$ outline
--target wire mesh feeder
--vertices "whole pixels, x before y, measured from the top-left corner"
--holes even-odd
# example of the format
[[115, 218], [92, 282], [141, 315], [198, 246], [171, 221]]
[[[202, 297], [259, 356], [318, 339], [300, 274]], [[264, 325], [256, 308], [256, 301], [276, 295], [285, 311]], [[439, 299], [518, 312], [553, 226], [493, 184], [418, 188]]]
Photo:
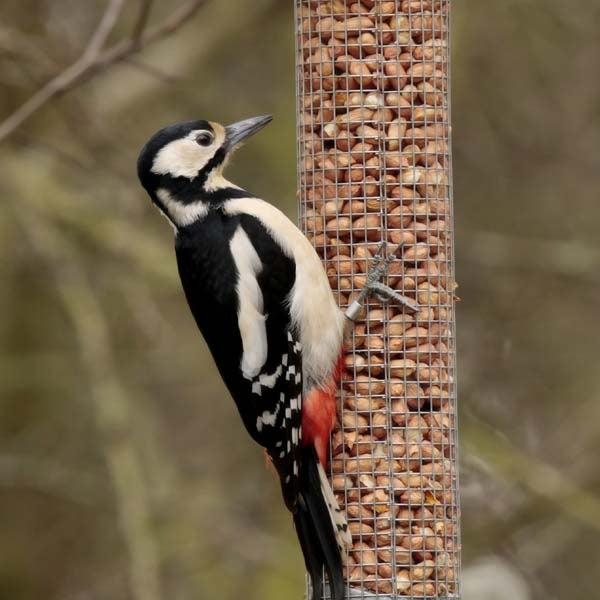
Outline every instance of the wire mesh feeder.
[[365, 320], [356, 325], [345, 356], [346, 375], [340, 393], [340, 427], [333, 435], [331, 447], [331, 484], [347, 514], [353, 542], [345, 572], [349, 598], [458, 598], [460, 554], [457, 474], [454, 318], [453, 303], [454, 275], [452, 256], [452, 198], [449, 144], [449, 0], [313, 0], [296, 0], [299, 189], [301, 225], [324, 261], [333, 288], [345, 309], [364, 285], [370, 261], [383, 239], [393, 248], [402, 242], [401, 259], [393, 263], [386, 283], [418, 304], [419, 311], [371, 302]]

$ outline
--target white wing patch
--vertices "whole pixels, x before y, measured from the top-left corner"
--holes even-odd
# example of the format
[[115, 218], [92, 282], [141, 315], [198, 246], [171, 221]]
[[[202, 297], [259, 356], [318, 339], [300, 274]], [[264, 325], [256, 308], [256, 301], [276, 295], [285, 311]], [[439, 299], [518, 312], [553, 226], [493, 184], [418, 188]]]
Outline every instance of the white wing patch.
[[243, 351], [241, 362], [241, 368], [244, 378], [251, 379], [256, 376], [266, 362], [268, 351], [265, 318], [263, 311], [263, 297], [257, 278], [262, 270], [262, 264], [251, 242], [243, 228], [239, 225], [230, 242], [230, 249], [238, 272], [237, 293], [239, 305], [238, 310], [238, 326], [241, 334]]
[[229, 214], [249, 214], [254, 216], [262, 223], [288, 256], [293, 258], [296, 264], [296, 280], [289, 297], [291, 316], [299, 332], [299, 342], [294, 347], [294, 353], [303, 350], [303, 369], [306, 378], [322, 384], [330, 377], [339, 357], [342, 348], [345, 319], [344, 315], [337, 305], [328, 282], [326, 273], [316, 252], [308, 240], [294, 224], [277, 208], [257, 198], [236, 198], [224, 202], [224, 211]]
[[264, 425], [274, 426], [276, 421], [277, 415], [278, 415], [281, 404], [278, 404], [274, 412], [270, 414], [268, 411], [264, 411], [257, 419], [256, 426], [257, 431], [261, 432]]
[[273, 373], [269, 374], [262, 374], [258, 375], [258, 379], [252, 382], [252, 393], [253, 393], [261, 397], [262, 393], [262, 388], [265, 387], [272, 389], [275, 385], [278, 379], [282, 373], [282, 365], [279, 365]]
[[261, 374], [259, 377], [259, 382], [261, 386], [265, 386], [271, 389], [274, 387], [277, 380], [282, 372], [282, 365], [279, 365], [273, 373], [269, 375], [265, 374]]

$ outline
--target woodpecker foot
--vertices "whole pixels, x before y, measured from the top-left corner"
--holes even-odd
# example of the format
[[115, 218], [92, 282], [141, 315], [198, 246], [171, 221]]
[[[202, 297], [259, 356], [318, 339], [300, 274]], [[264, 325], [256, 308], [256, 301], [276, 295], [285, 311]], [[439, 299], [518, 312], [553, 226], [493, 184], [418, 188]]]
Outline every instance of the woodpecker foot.
[[387, 274], [390, 264], [397, 259], [397, 254], [402, 246], [402, 244], [398, 245], [393, 252], [384, 257], [384, 252], [387, 245], [385, 241], [381, 243], [374, 257], [373, 264], [367, 276], [367, 280], [359, 295], [348, 308], [345, 313], [347, 318], [352, 321], [356, 321], [361, 313], [367, 298], [374, 296], [384, 303], [392, 300], [408, 308], [413, 311], [418, 312], [420, 307], [411, 299], [399, 293], [388, 286], [384, 285], [379, 281]]

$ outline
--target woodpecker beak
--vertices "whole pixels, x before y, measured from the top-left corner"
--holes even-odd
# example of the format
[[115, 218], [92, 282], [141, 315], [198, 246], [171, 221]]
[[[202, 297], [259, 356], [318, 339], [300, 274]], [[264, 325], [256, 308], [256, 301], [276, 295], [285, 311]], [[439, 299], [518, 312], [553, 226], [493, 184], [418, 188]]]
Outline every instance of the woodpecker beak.
[[272, 120], [272, 115], [264, 115], [262, 116], [254, 117], [233, 123], [225, 128], [226, 134], [226, 138], [225, 142], [228, 150], [229, 151], [239, 144], [245, 139], [260, 130]]

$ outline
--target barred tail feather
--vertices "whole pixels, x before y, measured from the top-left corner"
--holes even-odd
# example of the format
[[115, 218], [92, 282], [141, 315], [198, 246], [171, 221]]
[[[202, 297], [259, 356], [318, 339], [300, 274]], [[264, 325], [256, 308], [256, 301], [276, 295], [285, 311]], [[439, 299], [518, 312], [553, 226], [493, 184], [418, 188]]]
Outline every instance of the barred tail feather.
[[317, 466], [321, 487], [321, 491], [327, 505], [329, 514], [342, 560], [345, 561], [347, 551], [352, 543], [351, 535], [348, 529], [346, 518], [344, 514], [341, 510], [330, 485], [322, 465], [319, 461]]
[[343, 600], [344, 594], [343, 567], [342, 558], [345, 554], [348, 534], [344, 519], [325, 476], [324, 470], [319, 463], [314, 446], [310, 445], [303, 448], [302, 465], [300, 476], [299, 500], [294, 515], [294, 520], [307, 568], [311, 578], [312, 590], [312, 600], [320, 600], [322, 592], [322, 571], [326, 571], [331, 589], [331, 600]]

